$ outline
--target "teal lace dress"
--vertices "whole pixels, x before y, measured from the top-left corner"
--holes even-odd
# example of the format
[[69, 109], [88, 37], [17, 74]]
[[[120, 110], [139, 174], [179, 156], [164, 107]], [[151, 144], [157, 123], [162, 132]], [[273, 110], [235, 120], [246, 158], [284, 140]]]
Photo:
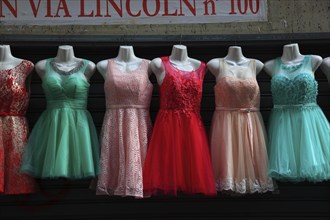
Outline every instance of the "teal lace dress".
[[77, 67], [68, 72], [63, 72], [58, 69], [54, 63], [52, 58], [46, 61], [46, 74], [44, 79], [42, 85], [47, 101], [47, 108], [41, 115], [34, 127], [29, 138], [23, 161], [22, 170], [36, 177], [43, 178], [57, 178], [61, 177], [73, 179], [91, 177], [97, 175], [99, 171], [99, 147], [98, 136], [90, 114], [86, 109], [88, 92], [90, 86], [85, 77], [84, 72], [89, 61], [83, 59]]
[[281, 62], [280, 57], [276, 61], [276, 65], [274, 74], [271, 81], [271, 89], [273, 97], [274, 108], [271, 113], [269, 124], [269, 172], [270, 176], [276, 179], [296, 182], [301, 181], [307, 181], [318, 182], [330, 179], [330, 128], [329, 123], [322, 111], [315, 101], [318, 93], [318, 85], [313, 74], [310, 56], [305, 56], [302, 62], [296, 65], [287, 65]]

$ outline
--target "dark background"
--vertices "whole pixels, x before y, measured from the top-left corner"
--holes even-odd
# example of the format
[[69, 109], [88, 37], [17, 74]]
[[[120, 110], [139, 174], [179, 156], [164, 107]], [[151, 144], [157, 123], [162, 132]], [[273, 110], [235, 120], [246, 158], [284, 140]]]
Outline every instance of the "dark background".
[[[0, 220], [35, 219], [63, 220], [80, 219], [177, 219], [247, 219], [295, 219], [300, 220], [311, 219], [315, 220], [330, 219], [330, 181], [321, 183], [294, 183], [278, 182], [278, 190], [273, 193], [259, 194], [240, 196], [232, 196], [221, 194], [214, 198], [210, 198], [198, 195], [194, 196], [180, 195], [176, 197], [156, 197], [145, 199], [141, 199], [101, 196], [95, 196], [94, 192], [88, 189], [90, 180], [71, 181], [63, 179], [57, 180], [38, 180], [41, 192], [31, 195], [24, 195], [12, 196], [0, 195]], [[246, 57], [255, 58], [265, 62], [281, 55], [283, 45], [291, 43], [298, 43], [302, 54], [315, 54], [325, 57], [330, 56], [330, 34], [323, 34], [260, 35], [188, 36], [133, 36], [129, 37], [113, 36], [2, 36], [1, 44], [10, 44], [13, 56], [30, 60], [35, 63], [40, 60], [56, 56], [58, 46], [66, 44], [74, 46], [75, 56], [91, 60], [96, 63], [101, 60], [116, 57], [119, 45], [133, 45], [135, 53], [138, 57], [149, 59], [170, 55], [173, 44], [185, 44], [188, 48], [189, 56], [207, 62], [213, 58], [226, 56], [229, 46], [238, 45], [242, 47], [243, 53]], [[92, 77], [88, 105], [88, 109], [91, 113], [98, 131], [101, 127], [105, 110], [105, 103], [103, 87], [104, 80], [98, 72]], [[41, 86], [41, 81], [37, 74], [33, 73], [31, 84], [31, 95], [30, 104], [27, 116], [31, 129], [46, 106], [45, 98]], [[203, 97], [201, 107], [201, 113], [206, 129], [209, 129], [214, 106], [214, 97], [213, 88], [216, 79], [208, 72], [205, 77], [203, 89]], [[262, 71], [257, 78], [261, 92], [261, 111], [266, 127], [272, 105], [272, 99], [270, 91], [270, 77]], [[323, 73], [318, 69], [315, 76], [319, 84], [319, 90], [318, 103], [330, 121], [330, 87]], [[159, 99], [158, 87], [155, 78], [152, 74], [151, 80], [154, 85], [154, 89], [150, 111], [153, 122], [158, 111]]]

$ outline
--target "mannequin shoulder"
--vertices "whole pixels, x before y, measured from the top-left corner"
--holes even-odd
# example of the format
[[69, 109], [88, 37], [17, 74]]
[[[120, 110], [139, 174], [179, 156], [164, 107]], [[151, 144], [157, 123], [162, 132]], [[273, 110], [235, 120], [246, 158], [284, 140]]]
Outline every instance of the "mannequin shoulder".
[[95, 73], [96, 67], [95, 63], [89, 60], [86, 60], [86, 64], [87, 62], [84, 74], [87, 79], [89, 80], [94, 73]]
[[327, 57], [323, 59], [321, 66], [321, 68], [326, 70], [330, 71], [329, 67], [330, 69], [330, 57]]
[[108, 60], [103, 60], [98, 62], [96, 65], [96, 67], [98, 71], [103, 77], [105, 79], [107, 71], [108, 71], [108, 66], [109, 60], [107, 59]]
[[165, 69], [162, 61], [161, 58], [157, 58], [153, 59], [150, 63], [150, 66], [153, 73], [157, 74], [162, 72], [166, 70]]
[[264, 67], [264, 63], [259, 60], [255, 59], [251, 59], [254, 60], [256, 69], [256, 74], [258, 75]]
[[45, 75], [46, 71], [46, 69], [47, 59], [39, 61], [35, 64], [35, 69], [37, 74], [38, 74], [41, 79], [43, 79]]
[[37, 72], [41, 71], [45, 71], [46, 70], [46, 66], [47, 60], [46, 59], [44, 60], [39, 61], [35, 64], [35, 68]]
[[165, 77], [165, 68], [161, 59], [162, 58], [156, 58], [152, 60], [149, 65], [150, 66], [150, 70], [155, 74], [158, 84], [161, 85]]
[[330, 77], [330, 57], [326, 57], [328, 58], [323, 59], [323, 61], [321, 65], [321, 69], [323, 73], [326, 73], [324, 74]]
[[263, 66], [263, 70], [269, 75], [272, 76], [273, 74], [274, 69], [276, 64], [276, 59], [271, 59], [273, 60], [266, 61]]
[[207, 61], [207, 67], [210, 72], [214, 75], [218, 74], [220, 69], [220, 65], [219, 58], [213, 58], [215, 59], [211, 59], [208, 63]]

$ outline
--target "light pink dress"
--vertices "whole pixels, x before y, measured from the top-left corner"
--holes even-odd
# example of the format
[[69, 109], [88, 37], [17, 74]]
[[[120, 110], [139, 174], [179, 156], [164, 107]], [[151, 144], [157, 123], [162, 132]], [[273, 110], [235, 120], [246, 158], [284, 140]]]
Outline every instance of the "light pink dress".
[[251, 75], [255, 75], [256, 68], [254, 59], [247, 64], [233, 67], [228, 65], [224, 59], [220, 59], [220, 73], [224, 76], [217, 81], [214, 89], [215, 93], [215, 97], [216, 109], [213, 116], [210, 137], [211, 151], [212, 161], [217, 190], [222, 191], [226, 190], [241, 194], [248, 193], [272, 191], [274, 189], [272, 180], [267, 175], [267, 166], [268, 162], [266, 144], [266, 134], [261, 115], [259, 111], [260, 93], [258, 84], [255, 77], [242, 79], [236, 77], [238, 71], [244, 72], [253, 71]]
[[126, 196], [143, 197], [143, 177], [142, 170], [146, 154], [148, 144], [152, 129], [149, 113], [149, 109], [153, 87], [148, 77], [148, 60], [143, 60], [138, 68], [133, 71], [121, 71], [113, 58], [108, 61], [108, 70], [105, 81], [106, 111], [101, 132], [101, 170], [96, 189], [98, 194], [104, 194]]

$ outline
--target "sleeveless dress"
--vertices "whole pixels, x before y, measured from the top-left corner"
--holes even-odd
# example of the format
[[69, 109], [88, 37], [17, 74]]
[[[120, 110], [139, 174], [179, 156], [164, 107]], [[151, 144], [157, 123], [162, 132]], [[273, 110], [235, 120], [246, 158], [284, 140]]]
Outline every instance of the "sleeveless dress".
[[97, 195], [106, 194], [113, 195], [143, 197], [143, 177], [142, 170], [152, 129], [149, 111], [153, 86], [149, 80], [148, 71], [149, 60], [143, 60], [138, 68], [132, 71], [123, 71], [119, 69], [114, 58], [108, 61], [108, 70], [104, 85], [107, 109], [105, 115], [101, 132], [101, 172], [98, 179], [97, 188]]
[[269, 174], [273, 177], [280, 180], [295, 181], [311, 181], [316, 182], [330, 179], [330, 128], [329, 123], [317, 103], [318, 85], [313, 75], [311, 60], [311, 56], [305, 56], [302, 62], [296, 65], [287, 65], [283, 63], [280, 58], [277, 58], [274, 73], [271, 82], [271, 88], [274, 106], [270, 116], [269, 127]]
[[53, 58], [46, 61], [46, 73], [42, 83], [47, 102], [47, 108], [41, 115], [34, 127], [29, 138], [24, 158], [22, 169], [23, 171], [40, 178], [57, 178], [61, 177], [73, 179], [91, 177], [96, 176], [99, 172], [99, 149], [98, 136], [90, 114], [86, 109], [87, 105], [87, 98], [90, 84], [85, 79], [84, 72], [89, 61], [83, 59], [77, 67], [68, 72], [61, 71], [56, 67]]
[[0, 193], [9, 194], [17, 194], [30, 193], [35, 192], [37, 188], [33, 178], [25, 174], [20, 171], [23, 155], [28, 137], [28, 123], [25, 116], [28, 106], [30, 95], [26, 88], [25, 84], [28, 73], [33, 69], [33, 65], [30, 61], [24, 60], [18, 65], [12, 69], [4, 70], [0, 70]]
[[183, 71], [176, 68], [171, 64], [168, 57], [162, 57], [162, 61], [165, 68], [165, 77], [162, 83], [159, 87], [160, 93], [160, 108], [155, 123], [145, 162], [144, 171], [144, 191], [146, 195], [157, 194], [166, 194], [175, 195], [179, 192], [190, 194], [198, 193], [208, 195], [215, 195], [216, 193], [207, 138], [200, 114], [200, 105], [202, 93], [202, 85], [206, 67], [205, 63], [202, 62], [198, 70], [190, 71]]
[[216, 109], [213, 115], [210, 133], [210, 140], [212, 160], [216, 185], [218, 191], [229, 191], [242, 194], [247, 193], [262, 193], [274, 190], [272, 179], [268, 177], [267, 169], [268, 161], [266, 141], [266, 132], [261, 115], [259, 111], [260, 99], [260, 92], [258, 84], [255, 77], [251, 78], [241, 79], [236, 77], [236, 72], [251, 73], [256, 76], [256, 70], [255, 61], [251, 60], [247, 65], [230, 67], [223, 58], [219, 61], [223, 67], [220, 71], [226, 74], [217, 83], [214, 88], [215, 94]]

